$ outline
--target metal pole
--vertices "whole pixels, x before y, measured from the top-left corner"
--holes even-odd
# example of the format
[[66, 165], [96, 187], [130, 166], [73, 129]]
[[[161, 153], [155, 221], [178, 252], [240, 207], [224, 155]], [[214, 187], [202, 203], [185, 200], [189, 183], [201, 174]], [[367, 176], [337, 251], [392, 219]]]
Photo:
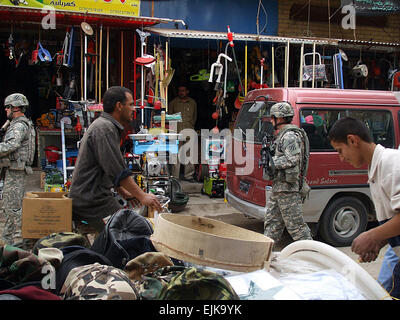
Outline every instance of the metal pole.
[[95, 101], [98, 101], [98, 82], [97, 84], [98, 78], [98, 32], [96, 28], [95, 35], [95, 54], [96, 52], [95, 61], [96, 64], [95, 69], [95, 89]]
[[86, 59], [84, 56], [83, 39], [83, 32], [81, 28], [80, 33], [80, 42], [81, 60], [81, 71], [80, 75], [81, 83], [81, 93], [80, 91], [81, 96], [81, 100], [83, 100], [84, 90], [84, 77], [83, 73], [84, 73], [83, 69], [84, 69], [83, 65], [84, 63], [84, 59]]
[[315, 58], [316, 48], [316, 44], [314, 41], [313, 46], [313, 67], [312, 82], [312, 88], [314, 88], [315, 84]]
[[63, 177], [64, 185], [66, 184], [67, 180], [66, 160], [66, 156], [65, 141], [65, 130], [64, 121], [60, 121], [61, 129], [62, 147], [62, 154], [63, 172]]
[[330, 23], [331, 21], [330, 6], [330, 1], [328, 0], [328, 36], [330, 39], [331, 35], [331, 27]]
[[107, 28], [107, 32], [106, 47], [106, 89], [110, 88], [109, 87], [109, 31], [110, 31], [108, 26]]
[[272, 44], [272, 49], [271, 47], [272, 54], [271, 52], [272, 58], [272, 81], [271, 79], [272, 84], [272, 88], [275, 88], [275, 83], [274, 85], [275, 81], [274, 82], [275, 75], [274, 60], [275, 55], [274, 50], [274, 44]]
[[303, 71], [304, 55], [304, 43], [302, 43], [301, 48], [300, 60], [299, 75], [299, 87], [302, 88], [303, 86]]
[[286, 44], [285, 49], [285, 56], [284, 73], [284, 86], [286, 89], [287, 85], [287, 70], [288, 66], [287, 64], [288, 52], [288, 48]]
[[247, 42], [246, 40], [245, 49], [245, 81], [244, 96], [247, 96]]
[[[168, 69], [170, 67], [169, 64], [169, 55], [170, 57], [169, 48], [169, 42], [167, 39], [166, 44], [166, 63], [165, 68], [167, 72], [169, 72]], [[168, 111], [168, 84], [165, 88], [165, 108], [166, 114]], [[169, 74], [168, 75], [169, 77]], [[165, 126], [164, 127], [165, 129]]]
[[98, 91], [99, 101], [101, 103], [102, 94], [101, 90], [102, 88], [101, 84], [102, 76], [102, 33], [102, 24], [100, 27], [100, 35], [99, 52], [100, 56], [99, 57], [99, 87]]
[[121, 60], [120, 64], [121, 68], [121, 78], [120, 83], [121, 81], [121, 86], [123, 86], [123, 80], [124, 74], [123, 76], [124, 70], [124, 65], [123, 61], [124, 53], [124, 34], [123, 32], [125, 31], [121, 31]]
[[84, 101], [88, 100], [87, 99], [87, 36], [85, 32], [84, 49], [85, 50], [84, 53], [85, 53], [84, 56]]
[[137, 57], [136, 52], [136, 43], [137, 39], [136, 36], [136, 32], [134, 32], [134, 86], [133, 90], [134, 96], [134, 104], [136, 107], [136, 85], [137, 87], [136, 72], [137, 67], [136, 60]]
[[287, 72], [286, 77], [286, 87], [290, 86], [289, 85], [289, 69], [290, 53], [290, 43], [288, 40], [287, 45], [287, 63], [286, 74]]
[[[144, 104], [144, 66], [145, 65], [141, 64], [141, 126], [144, 127], [144, 111], [145, 113]], [[144, 55], [144, 52], [145, 38], [142, 43], [141, 41], [141, 57], [145, 56]]]

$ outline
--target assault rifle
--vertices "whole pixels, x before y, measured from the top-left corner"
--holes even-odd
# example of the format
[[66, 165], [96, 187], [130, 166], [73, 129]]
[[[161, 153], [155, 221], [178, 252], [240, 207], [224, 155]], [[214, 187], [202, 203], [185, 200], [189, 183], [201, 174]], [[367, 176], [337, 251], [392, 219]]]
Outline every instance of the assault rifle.
[[273, 153], [271, 150], [271, 146], [273, 142], [274, 138], [272, 133], [270, 133], [267, 131], [264, 135], [262, 141], [262, 147], [260, 152], [261, 156], [260, 160], [259, 161], [259, 167], [263, 166], [263, 171], [267, 173], [271, 180], [275, 175], [275, 166], [273, 160]]
[[10, 125], [10, 120], [7, 120], [0, 129], [0, 142], [2, 142], [5, 134], [9, 125]]

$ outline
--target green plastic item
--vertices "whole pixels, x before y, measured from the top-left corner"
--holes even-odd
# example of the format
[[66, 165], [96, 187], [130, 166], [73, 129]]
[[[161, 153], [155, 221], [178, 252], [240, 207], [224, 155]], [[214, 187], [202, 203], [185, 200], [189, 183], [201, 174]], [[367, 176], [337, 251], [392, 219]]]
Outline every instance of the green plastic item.
[[216, 178], [205, 177], [204, 180], [203, 185], [202, 192], [206, 194], [211, 198], [223, 198], [224, 196], [224, 191], [226, 187], [226, 183], [224, 179]]
[[[172, 115], [168, 114], [166, 116], [165, 120], [168, 121], [182, 121], [182, 116], [180, 112], [173, 114]], [[161, 116], [159, 115], [155, 115], [153, 118], [153, 122], [161, 122]]]
[[210, 76], [210, 72], [209, 74], [206, 69], [201, 69], [198, 74], [193, 75], [190, 77], [190, 81], [208, 81]]

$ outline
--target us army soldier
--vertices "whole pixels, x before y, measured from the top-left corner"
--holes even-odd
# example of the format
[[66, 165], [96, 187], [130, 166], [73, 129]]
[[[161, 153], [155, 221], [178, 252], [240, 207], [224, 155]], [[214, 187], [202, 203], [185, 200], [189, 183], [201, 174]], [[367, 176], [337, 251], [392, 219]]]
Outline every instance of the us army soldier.
[[24, 194], [25, 181], [27, 174], [32, 174], [32, 166], [35, 149], [35, 133], [33, 123], [24, 115], [29, 105], [27, 98], [23, 94], [15, 93], [6, 97], [4, 104], [7, 116], [10, 123], [5, 133], [3, 141], [0, 144], [0, 168], [3, 172], [4, 179], [3, 202], [5, 223], [2, 235], [2, 241], [6, 244], [24, 248], [21, 233], [22, 201]]
[[275, 130], [275, 138], [272, 147], [273, 158], [273, 163], [275, 167], [275, 174], [273, 178], [272, 191], [266, 204], [267, 208], [264, 221], [264, 235], [268, 236], [276, 242], [280, 240], [285, 227], [294, 240], [312, 240], [310, 229], [304, 221], [302, 208], [303, 196], [301, 192], [303, 182], [306, 186], [305, 178], [301, 175], [304, 173], [304, 167], [308, 167], [308, 154], [304, 158], [306, 151], [305, 144], [307, 136], [301, 133], [299, 128], [291, 123], [294, 115], [294, 111], [290, 104], [285, 102], [281, 102], [273, 105], [270, 110], [271, 120]]

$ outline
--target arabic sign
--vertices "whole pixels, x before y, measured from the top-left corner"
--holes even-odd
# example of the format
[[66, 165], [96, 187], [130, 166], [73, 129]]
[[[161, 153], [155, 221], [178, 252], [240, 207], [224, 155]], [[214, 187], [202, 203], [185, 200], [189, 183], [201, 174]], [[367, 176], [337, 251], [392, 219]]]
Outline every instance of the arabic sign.
[[0, 6], [14, 7], [18, 7], [22, 9], [27, 8], [42, 8], [46, 6], [54, 7], [55, 10], [70, 11], [72, 12], [89, 13], [124, 16], [136, 17], [140, 16], [140, 0], [0, 0]]
[[349, 5], [353, 4], [356, 10], [356, 13], [362, 15], [380, 15], [400, 13], [400, 0], [346, 0], [341, 1], [342, 6]]

